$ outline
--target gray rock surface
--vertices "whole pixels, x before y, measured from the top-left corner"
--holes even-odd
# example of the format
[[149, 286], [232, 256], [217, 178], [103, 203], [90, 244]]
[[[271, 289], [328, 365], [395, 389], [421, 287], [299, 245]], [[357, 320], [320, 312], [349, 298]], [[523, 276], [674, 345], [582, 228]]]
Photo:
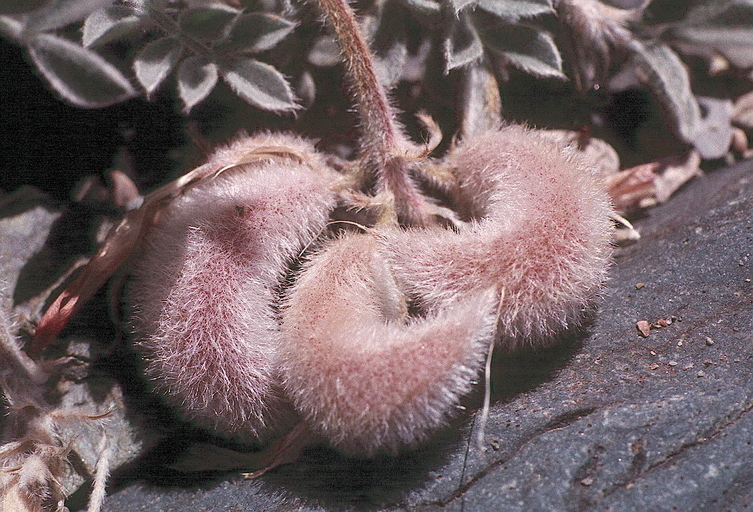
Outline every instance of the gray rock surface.
[[[468, 412], [419, 451], [394, 459], [348, 460], [325, 448], [308, 450], [300, 460], [254, 480], [245, 480], [238, 472], [181, 476], [169, 467], [172, 450], [167, 448], [114, 473], [113, 487], [104, 507], [107, 511], [418, 510], [476, 511], [623, 510], [733, 511], [753, 508], [753, 230], [753, 160], [694, 180], [665, 205], [653, 209], [637, 224], [644, 238], [635, 245], [619, 250], [602, 305], [589, 328], [549, 350], [494, 356], [493, 401], [481, 448], [477, 445], [480, 393], [468, 399]], [[635, 326], [639, 320], [669, 323], [642, 337]]]

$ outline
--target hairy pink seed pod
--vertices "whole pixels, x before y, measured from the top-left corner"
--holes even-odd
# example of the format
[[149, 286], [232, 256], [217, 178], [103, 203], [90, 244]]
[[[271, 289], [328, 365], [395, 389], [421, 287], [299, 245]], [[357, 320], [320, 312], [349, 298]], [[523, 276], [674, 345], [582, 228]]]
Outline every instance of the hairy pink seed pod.
[[541, 342], [580, 319], [584, 309], [598, 293], [605, 279], [610, 257], [611, 209], [608, 196], [593, 175], [572, 152], [562, 148], [538, 132], [518, 126], [508, 126], [474, 135], [450, 153], [444, 163], [456, 174], [458, 182], [458, 211], [468, 221], [455, 232], [439, 228], [406, 231], [394, 230], [385, 235], [386, 255], [398, 281], [408, 294], [429, 310], [447, 306], [494, 284], [504, 290], [504, 300], [500, 307], [499, 334], [506, 347], [513, 348], [521, 342]]
[[245, 440], [264, 438], [286, 408], [280, 395], [278, 367], [279, 324], [274, 307], [278, 287], [291, 261], [323, 229], [335, 202], [331, 186], [335, 177], [309, 143], [287, 135], [262, 135], [241, 140], [218, 152], [207, 165], [219, 169], [249, 160], [249, 154], [286, 154], [289, 158], [259, 160], [228, 170], [209, 182], [193, 188], [171, 203], [148, 235], [142, 256], [136, 264], [128, 298], [133, 308], [132, 322], [138, 336], [137, 345], [146, 355], [148, 373], [158, 390], [189, 419], [220, 434]]
[[495, 319], [492, 311], [497, 295], [490, 290], [422, 319], [407, 321], [405, 301], [379, 251], [379, 243], [370, 235], [352, 235], [334, 241], [306, 265], [290, 295], [283, 313], [282, 331], [283, 339], [282, 360], [285, 387], [296, 408], [312, 429], [347, 454], [369, 457], [381, 453], [395, 454], [402, 449], [413, 447], [447, 422], [448, 417], [456, 410], [459, 398], [470, 390], [478, 374], [494, 330]]

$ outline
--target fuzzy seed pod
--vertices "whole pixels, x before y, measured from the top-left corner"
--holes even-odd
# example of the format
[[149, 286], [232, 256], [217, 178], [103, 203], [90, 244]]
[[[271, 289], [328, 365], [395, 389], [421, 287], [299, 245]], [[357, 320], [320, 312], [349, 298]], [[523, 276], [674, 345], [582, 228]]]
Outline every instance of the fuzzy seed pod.
[[609, 264], [612, 227], [610, 219], [611, 208], [608, 197], [587, 167], [581, 164], [573, 152], [562, 148], [538, 132], [518, 126], [508, 126], [474, 135], [451, 152], [444, 163], [458, 177], [457, 210], [467, 221], [455, 232], [439, 228], [388, 232], [384, 237], [385, 253], [399, 283], [413, 299], [428, 310], [446, 307], [495, 284], [504, 290], [504, 300], [500, 306], [499, 335], [505, 347], [513, 349], [522, 342], [540, 343], [582, 318], [583, 311], [600, 291]]
[[[174, 200], [162, 214], [148, 235], [143, 253], [136, 264], [127, 299], [133, 307], [132, 321], [137, 337], [137, 347], [144, 351], [148, 364], [146, 371], [157, 389], [189, 419], [220, 434], [248, 441], [264, 437], [286, 409], [279, 389], [277, 367], [279, 323], [274, 309], [278, 287], [292, 260], [324, 227], [335, 201], [331, 186], [335, 177], [309, 143], [288, 135], [262, 135], [241, 140], [215, 154], [208, 165], [219, 170], [240, 162], [251, 162], [229, 170]], [[248, 159], [257, 153], [284, 154], [285, 158]]]
[[379, 251], [379, 243], [370, 235], [350, 235], [333, 242], [306, 265], [290, 295], [283, 313], [282, 331], [283, 339], [282, 360], [285, 387], [299, 412], [312, 429], [346, 454], [369, 457], [381, 453], [395, 454], [402, 449], [413, 447], [447, 422], [448, 417], [456, 410], [459, 399], [470, 390], [478, 374], [493, 333], [495, 293], [491, 291], [474, 296], [446, 310], [439, 311], [423, 319], [407, 320], [405, 301]]

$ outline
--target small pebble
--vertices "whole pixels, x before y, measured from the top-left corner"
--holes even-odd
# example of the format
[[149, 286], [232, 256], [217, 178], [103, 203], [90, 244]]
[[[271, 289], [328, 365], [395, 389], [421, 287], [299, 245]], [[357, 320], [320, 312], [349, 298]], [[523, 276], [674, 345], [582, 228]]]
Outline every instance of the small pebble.
[[683, 345], [683, 341], [678, 341], [677, 344], [678, 347], [682, 347]]
[[659, 368], [659, 365], [657, 364], [651, 364], [649, 367], [650, 370], [655, 370]]
[[593, 484], [594, 483], [594, 479], [592, 477], [588, 477], [583, 479], [579, 482], [584, 486], [589, 486]]
[[701, 370], [702, 371], [698, 371], [696, 375], [700, 378], [705, 376], [705, 372]]
[[636, 282], [635, 287], [636, 289], [640, 289], [644, 287], [645, 285], [645, 283], [641, 282], [637, 283]]
[[636, 327], [639, 331], [643, 337], [648, 337], [650, 333], [650, 327], [651, 329], [650, 323], [644, 320], [641, 320], [636, 323]]
[[673, 360], [668, 362], [668, 365], [673, 367], [678, 365], [678, 362]]
[[706, 336], [705, 338], [705, 342], [707, 346], [711, 346], [714, 345], [714, 342], [710, 337]]
[[500, 446], [500, 444], [498, 440], [495, 439], [490, 441], [490, 445], [492, 448], [492, 449], [496, 451], [499, 450]]

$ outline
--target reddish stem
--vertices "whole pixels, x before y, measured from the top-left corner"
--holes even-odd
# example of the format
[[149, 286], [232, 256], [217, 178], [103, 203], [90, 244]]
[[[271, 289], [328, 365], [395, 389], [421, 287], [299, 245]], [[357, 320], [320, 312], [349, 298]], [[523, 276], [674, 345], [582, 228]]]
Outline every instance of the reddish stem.
[[410, 146], [395, 118], [394, 109], [390, 106], [387, 93], [377, 77], [371, 52], [360, 30], [354, 13], [346, 0], [319, 0], [319, 5], [326, 14], [336, 33], [346, 62], [353, 99], [361, 121], [361, 135], [359, 156], [367, 167], [366, 171], [376, 175], [379, 192], [386, 192], [394, 202], [393, 208], [402, 219], [411, 224], [423, 224], [425, 215], [422, 207], [426, 202], [408, 174], [406, 155]]

